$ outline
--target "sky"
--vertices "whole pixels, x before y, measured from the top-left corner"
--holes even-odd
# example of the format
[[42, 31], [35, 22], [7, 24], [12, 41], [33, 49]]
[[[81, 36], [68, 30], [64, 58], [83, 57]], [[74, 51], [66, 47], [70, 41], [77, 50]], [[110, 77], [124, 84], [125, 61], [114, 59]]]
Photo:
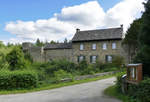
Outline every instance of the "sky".
[[144, 12], [144, 7], [142, 3], [143, 2], [145, 2], [145, 0], [0, 0], [0, 40], [6, 43], [10, 42], [11, 43], [34, 42], [35, 42], [38, 37], [41, 41], [52, 41], [50, 40], [58, 41], [62, 41], [66, 38], [71, 39], [75, 33], [77, 28], [78, 28], [82, 31], [83, 30], [89, 30], [120, 27], [122, 23], [124, 28], [124, 32], [125, 32], [133, 21], [133, 20], [138, 18], [141, 17], [143, 10]]

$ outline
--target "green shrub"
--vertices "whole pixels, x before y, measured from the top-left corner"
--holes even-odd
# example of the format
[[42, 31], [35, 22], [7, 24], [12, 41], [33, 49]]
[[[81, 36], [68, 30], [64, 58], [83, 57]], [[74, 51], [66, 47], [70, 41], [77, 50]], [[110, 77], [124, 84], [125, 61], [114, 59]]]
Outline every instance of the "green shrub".
[[25, 63], [24, 55], [22, 51], [19, 47], [14, 47], [12, 51], [11, 52], [7, 54], [6, 59], [9, 64], [9, 69], [12, 70], [22, 69], [26, 68], [26, 61]]
[[137, 90], [136, 95], [137, 98], [142, 102], [150, 102], [150, 78], [146, 78], [146, 79], [140, 82], [138, 86], [134, 91], [134, 93], [136, 89]]
[[122, 80], [122, 76], [126, 73], [122, 72], [118, 75], [117, 76], [116, 86], [118, 92], [119, 91], [120, 93], [121, 89]]
[[55, 82], [58, 83], [62, 81], [60, 80], [67, 78], [71, 78], [72, 80], [72, 75], [71, 74], [66, 72], [63, 70], [57, 70], [59, 71], [55, 71], [54, 74]]
[[7, 69], [9, 66], [8, 61], [7, 63], [6, 58], [4, 54], [0, 52], [0, 69]]
[[124, 58], [121, 56], [114, 56], [112, 62], [112, 64], [116, 67], [121, 68], [124, 63]]
[[24, 70], [20, 71], [13, 71], [5, 70], [1, 70], [0, 73], [0, 89], [3, 90], [17, 89], [32, 88], [37, 87], [38, 83], [38, 78], [36, 72], [32, 71], [28, 71]]
[[91, 64], [92, 65], [88, 65], [88, 67], [84, 69], [83, 74], [94, 74], [96, 71], [96, 67], [94, 70], [94, 66]]
[[32, 63], [33, 63], [33, 59], [31, 55], [28, 53], [24, 53], [24, 58]]
[[87, 69], [88, 65], [86, 61], [84, 60], [82, 61], [78, 64], [77, 69], [79, 71], [83, 74], [85, 74], [84, 71], [85, 70]]

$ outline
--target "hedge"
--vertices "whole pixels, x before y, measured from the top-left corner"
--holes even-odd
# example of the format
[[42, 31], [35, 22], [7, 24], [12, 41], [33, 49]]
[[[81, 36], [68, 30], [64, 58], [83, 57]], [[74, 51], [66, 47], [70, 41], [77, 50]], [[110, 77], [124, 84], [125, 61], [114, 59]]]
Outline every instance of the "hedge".
[[38, 78], [36, 72], [32, 71], [22, 70], [24, 71], [13, 71], [5, 70], [1, 70], [0, 73], [0, 90], [4, 90], [17, 89], [21, 89], [32, 88], [37, 87], [38, 83]]

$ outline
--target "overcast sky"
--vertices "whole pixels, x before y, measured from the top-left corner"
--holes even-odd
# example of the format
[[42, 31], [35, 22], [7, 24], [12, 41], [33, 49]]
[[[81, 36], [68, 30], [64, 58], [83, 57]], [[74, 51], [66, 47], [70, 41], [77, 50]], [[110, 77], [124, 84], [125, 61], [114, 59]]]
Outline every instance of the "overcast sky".
[[135, 19], [140, 17], [142, 13], [140, 12], [144, 11], [144, 8], [142, 2], [146, 1], [144, 0], [0, 0], [0, 40], [4, 41], [5, 43], [9, 42], [14, 43], [29, 42], [27, 41], [33, 42], [38, 38], [43, 41], [49, 41], [53, 40], [58, 41], [62, 41], [66, 38], [71, 39], [75, 33], [76, 29], [77, 28], [79, 28], [82, 32], [82, 30], [103, 29], [101, 28], [119, 27], [122, 23], [124, 26], [124, 31], [126, 31], [129, 26], [133, 21]]

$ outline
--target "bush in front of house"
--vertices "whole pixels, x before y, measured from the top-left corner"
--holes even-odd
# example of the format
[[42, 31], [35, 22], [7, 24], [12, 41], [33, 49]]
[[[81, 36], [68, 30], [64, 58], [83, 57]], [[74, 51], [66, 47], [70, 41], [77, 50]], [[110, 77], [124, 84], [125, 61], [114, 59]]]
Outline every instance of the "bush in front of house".
[[25, 70], [19, 71], [21, 70], [17, 71], [1, 70], [0, 73], [0, 90], [6, 90], [17, 89], [21, 89], [32, 88], [37, 87], [38, 83], [38, 77], [36, 73], [37, 72]]
[[116, 68], [121, 68], [122, 66], [125, 62], [124, 63], [124, 58], [121, 56], [114, 56], [113, 60], [112, 61], [113, 66], [118, 67]]
[[26, 62], [24, 58], [24, 55], [20, 47], [14, 47], [11, 52], [6, 55], [6, 61], [7, 61], [9, 65], [9, 69], [11, 70], [15, 70], [22, 69], [26, 68]]
[[72, 81], [73, 79], [73, 78], [71, 74], [66, 72], [66, 71], [60, 69], [60, 70], [54, 72], [54, 82], [57, 83], [61, 82], [63, 78], [64, 79], [67, 78], [68, 79], [69, 77]]

